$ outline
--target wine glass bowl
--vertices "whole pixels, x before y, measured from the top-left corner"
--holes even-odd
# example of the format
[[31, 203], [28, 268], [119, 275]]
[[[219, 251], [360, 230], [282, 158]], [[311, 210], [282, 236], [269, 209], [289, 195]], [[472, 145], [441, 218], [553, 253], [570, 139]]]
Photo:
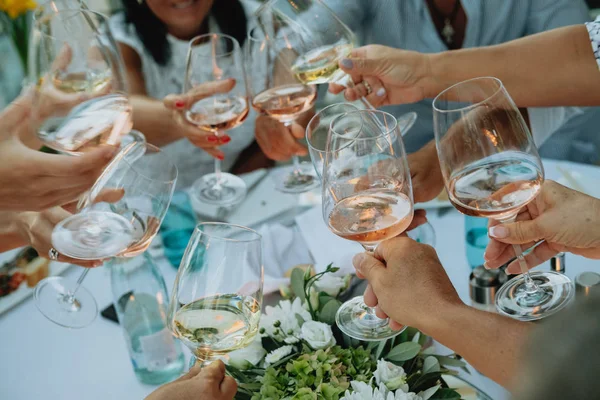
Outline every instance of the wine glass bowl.
[[[544, 181], [544, 172], [541, 160], [527, 124], [500, 80], [488, 76], [461, 82], [440, 93], [433, 101], [435, 138], [440, 165], [450, 202], [463, 214], [490, 218], [503, 223], [513, 222], [521, 210], [535, 199]], [[520, 245], [513, 245], [514, 250], [524, 275], [508, 282], [497, 292], [496, 303], [499, 312], [521, 320], [536, 320], [553, 314], [563, 308], [573, 296], [572, 283], [564, 275], [548, 272], [529, 273]]]
[[[380, 111], [358, 110], [339, 115], [331, 123], [322, 176], [323, 217], [330, 230], [340, 237], [360, 243], [369, 252], [373, 252], [379, 243], [397, 236], [406, 230], [412, 221], [413, 215], [412, 185], [405, 152], [396, 119], [389, 114]], [[362, 297], [357, 297], [342, 305], [335, 316], [339, 329], [349, 336], [360, 340], [371, 341], [381, 340], [392, 337], [401, 332], [390, 329], [388, 320], [378, 318], [372, 308], [366, 306]]]
[[172, 292], [168, 316], [169, 326], [175, 336], [193, 352], [199, 362], [207, 363], [232, 351], [245, 347], [253, 341], [258, 331], [262, 302], [263, 272], [261, 246], [261, 236], [251, 229], [235, 225], [220, 223], [201, 223], [196, 227], [180, 265]]
[[[247, 80], [242, 53], [238, 41], [233, 37], [222, 34], [206, 34], [195, 37], [190, 41], [187, 58], [184, 85], [184, 93], [191, 93], [197, 87], [211, 82], [215, 83], [225, 80], [232, 80], [233, 87], [227, 93], [218, 93], [194, 102], [185, 113], [185, 117], [189, 123], [217, 135], [240, 125], [244, 122], [249, 112]], [[243, 180], [232, 174], [221, 172], [220, 160], [215, 160], [215, 173], [209, 174], [202, 177], [193, 185], [193, 192], [202, 202], [210, 204], [227, 205], [236, 204], [243, 200], [246, 195], [246, 186]]]

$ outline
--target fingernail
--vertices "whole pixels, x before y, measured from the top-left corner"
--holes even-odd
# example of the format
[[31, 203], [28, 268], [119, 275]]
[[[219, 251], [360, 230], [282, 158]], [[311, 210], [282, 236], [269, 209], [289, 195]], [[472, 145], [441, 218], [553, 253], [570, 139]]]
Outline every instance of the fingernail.
[[486, 263], [488, 262], [484, 262], [483, 264], [484, 268], [489, 270], [490, 269], [492, 268]]
[[181, 100], [179, 100], [175, 102], [175, 107], [178, 108], [183, 108], [185, 106], [185, 102]]
[[489, 228], [489, 234], [491, 237], [498, 238], [506, 238], [509, 234], [509, 230], [505, 227], [501, 225], [499, 225]]
[[364, 256], [362, 253], [358, 253], [360, 254], [356, 254], [353, 258], [352, 261], [355, 268], [360, 271], [360, 265]]
[[223, 161], [225, 157], [224, 154], [219, 154], [218, 153], [217, 158], [222, 161], [222, 159]]
[[347, 69], [352, 69], [353, 67], [353, 63], [351, 59], [345, 58], [343, 59], [342, 59], [340, 63], [342, 67], [346, 68]]
[[216, 142], [220, 139], [216, 136], [208, 136], [207, 139], [210, 142]]
[[384, 88], [381, 88], [377, 90], [376, 94], [378, 97], [382, 97], [385, 96], [386, 92]]
[[221, 143], [227, 143], [231, 141], [231, 137], [227, 136], [223, 136], [221, 139]]

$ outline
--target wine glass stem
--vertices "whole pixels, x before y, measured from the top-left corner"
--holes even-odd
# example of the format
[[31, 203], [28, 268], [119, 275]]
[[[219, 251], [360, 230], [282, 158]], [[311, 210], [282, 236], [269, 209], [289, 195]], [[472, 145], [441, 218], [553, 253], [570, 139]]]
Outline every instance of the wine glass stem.
[[85, 268], [84, 270], [78, 279], [76, 283], [76, 285], [73, 291], [67, 294], [65, 299], [69, 304], [73, 304], [75, 301], [75, 296], [77, 292], [88, 273], [90, 269], [91, 268]]
[[[302, 172], [299, 158], [297, 155], [293, 155], [292, 158], [293, 171], [292, 172], [293, 175], [298, 175], [302, 174]], [[283, 124], [285, 127], [289, 129], [289, 127], [295, 122], [292, 120], [290, 121], [284, 121]]]
[[[376, 245], [371, 245], [361, 244], [365, 250], [366, 253], [372, 256], [374, 256], [374, 252], [376, 248]], [[367, 313], [370, 315], [380, 319], [376, 314], [376, 308], [367, 306]], [[388, 319], [385, 320], [389, 320], [389, 317]]]
[[[522, 251], [521, 245], [517, 244], [513, 244], [513, 249], [518, 262], [519, 263], [524, 280], [526, 293], [531, 294], [538, 292], [541, 290], [538, 286], [533, 280], [530, 275], [528, 267]], [[516, 219], [516, 214], [504, 219], [503, 219], [498, 222], [502, 223], [513, 223]]]
[[222, 173], [221, 160], [217, 159], [215, 159], [215, 184], [214, 184], [212, 189], [217, 190], [221, 189]]

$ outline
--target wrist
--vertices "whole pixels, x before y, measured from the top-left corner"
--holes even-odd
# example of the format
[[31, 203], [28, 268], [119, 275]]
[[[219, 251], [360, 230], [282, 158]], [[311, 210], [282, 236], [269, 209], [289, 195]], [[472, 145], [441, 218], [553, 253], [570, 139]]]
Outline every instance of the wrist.
[[456, 322], [458, 319], [472, 308], [463, 303], [459, 298], [454, 301], [447, 301], [436, 305], [431, 312], [426, 313], [425, 317], [420, 325], [415, 327], [427, 335], [439, 341], [442, 338], [446, 337], [448, 333], [456, 330]]
[[438, 53], [424, 54], [424, 64], [422, 81], [423, 81], [424, 98], [435, 98], [440, 93], [451, 85], [449, 83], [448, 70], [445, 66], [447, 63], [448, 52]]

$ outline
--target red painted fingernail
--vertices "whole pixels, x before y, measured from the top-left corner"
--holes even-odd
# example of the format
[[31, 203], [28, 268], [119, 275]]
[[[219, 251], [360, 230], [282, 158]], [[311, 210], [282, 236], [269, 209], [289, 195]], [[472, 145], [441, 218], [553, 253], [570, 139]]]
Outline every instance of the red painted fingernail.
[[218, 154], [217, 157], [219, 160], [224, 160], [225, 156], [222, 154]]
[[225, 136], [221, 138], [221, 142], [223, 143], [227, 143], [231, 141], [231, 138], [229, 136]]
[[216, 142], [218, 141], [218, 137], [216, 136], [208, 136], [207, 139], [209, 142]]
[[185, 106], [185, 102], [181, 100], [179, 100], [175, 102], [175, 107], [178, 108], [183, 108]]

